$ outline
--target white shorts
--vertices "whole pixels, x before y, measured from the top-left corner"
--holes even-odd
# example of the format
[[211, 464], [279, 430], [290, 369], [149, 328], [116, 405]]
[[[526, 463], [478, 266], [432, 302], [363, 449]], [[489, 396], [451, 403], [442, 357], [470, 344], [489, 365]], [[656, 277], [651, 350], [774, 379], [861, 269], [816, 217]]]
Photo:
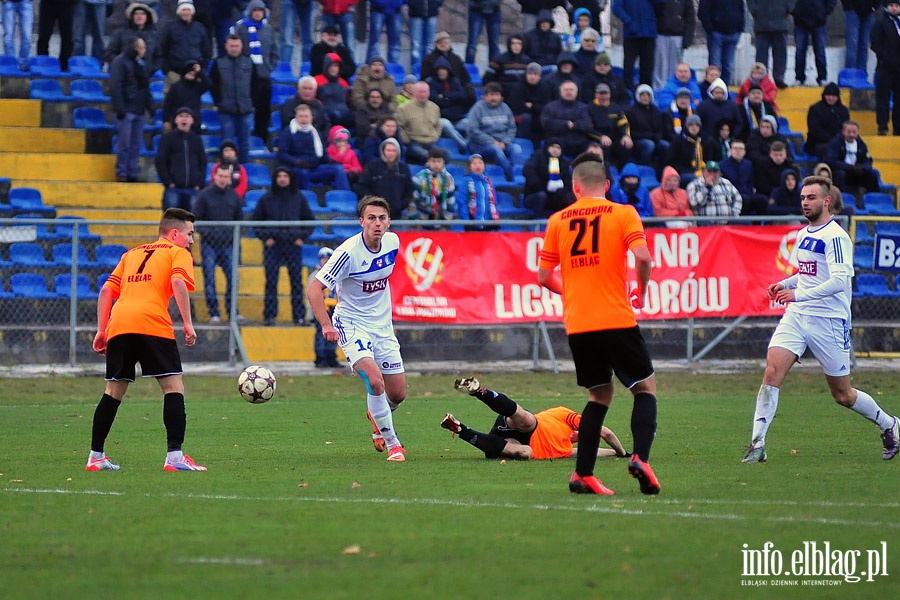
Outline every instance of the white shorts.
[[808, 347], [822, 367], [827, 376], [845, 376], [850, 374], [850, 330], [844, 318], [816, 316], [785, 312], [769, 343], [769, 347], [778, 347], [786, 349], [795, 354], [800, 358]]
[[339, 343], [352, 368], [359, 360], [368, 357], [373, 358], [383, 374], [397, 374], [405, 372], [400, 351], [400, 345], [391, 326], [369, 329], [365, 321], [355, 321], [343, 316], [333, 316], [333, 324], [339, 335]]

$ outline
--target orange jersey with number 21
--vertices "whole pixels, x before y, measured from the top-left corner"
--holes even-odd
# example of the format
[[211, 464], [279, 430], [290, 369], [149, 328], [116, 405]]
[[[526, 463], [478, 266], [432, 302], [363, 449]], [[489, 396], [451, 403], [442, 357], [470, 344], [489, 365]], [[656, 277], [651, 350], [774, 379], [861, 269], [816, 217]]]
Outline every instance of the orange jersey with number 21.
[[188, 291], [195, 290], [193, 264], [193, 258], [189, 250], [177, 246], [163, 239], [153, 243], [138, 246], [125, 253], [105, 284], [113, 290], [113, 297], [117, 299], [112, 308], [106, 331], [107, 341], [120, 334], [135, 333], [171, 339], [175, 339], [172, 321], [168, 311], [169, 301], [173, 297], [172, 278], [179, 278], [185, 281]]
[[627, 287], [627, 250], [646, 244], [644, 229], [637, 211], [631, 205], [621, 205], [602, 198], [581, 198], [571, 205], [551, 215], [548, 221], [540, 262], [540, 268], [552, 270], [559, 264], [563, 283], [564, 324], [568, 334], [635, 327], [636, 322]]

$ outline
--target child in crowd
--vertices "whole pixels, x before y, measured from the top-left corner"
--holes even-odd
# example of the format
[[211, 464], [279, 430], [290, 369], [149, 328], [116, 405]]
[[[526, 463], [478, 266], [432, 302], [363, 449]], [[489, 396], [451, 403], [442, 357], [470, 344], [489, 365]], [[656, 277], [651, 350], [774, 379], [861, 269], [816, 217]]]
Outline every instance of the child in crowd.
[[[489, 177], [485, 175], [485, 163], [482, 156], [476, 153], [470, 156], [469, 161], [470, 178], [467, 182], [466, 187], [468, 218], [482, 223], [499, 220], [500, 216], [495, 203], [496, 191]], [[499, 225], [480, 225], [476, 226], [467, 226], [466, 230], [494, 231], [499, 229]]]
[[456, 218], [455, 209], [455, 183], [452, 176], [445, 167], [445, 156], [442, 149], [434, 147], [428, 151], [426, 167], [413, 176], [413, 201], [407, 210], [407, 218], [425, 220], [451, 220]]
[[342, 166], [351, 185], [357, 181], [363, 170], [359, 158], [356, 153], [350, 145], [350, 132], [345, 128], [337, 125], [332, 127], [329, 133], [329, 145], [326, 150], [326, 154], [331, 161]]
[[764, 64], [758, 62], [752, 64], [750, 74], [740, 87], [736, 97], [736, 104], [742, 105], [744, 99], [749, 92], [750, 87], [754, 84], [759, 85], [763, 92], [763, 100], [771, 104], [777, 113], [776, 97], [778, 89], [775, 83], [769, 75], [767, 68]]
[[231, 184], [238, 196], [243, 201], [248, 188], [248, 175], [246, 169], [238, 163], [236, 144], [231, 140], [223, 140], [220, 145], [220, 150], [221, 154], [220, 161], [213, 166], [212, 173], [215, 173], [220, 164], [228, 165], [232, 183]]

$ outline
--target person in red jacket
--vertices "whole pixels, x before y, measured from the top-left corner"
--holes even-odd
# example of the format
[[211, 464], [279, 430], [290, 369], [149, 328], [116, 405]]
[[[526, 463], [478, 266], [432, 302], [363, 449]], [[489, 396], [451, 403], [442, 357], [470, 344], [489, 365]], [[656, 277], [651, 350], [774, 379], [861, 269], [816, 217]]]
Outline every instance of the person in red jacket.
[[349, 181], [351, 185], [357, 181], [363, 170], [359, 158], [349, 142], [350, 138], [350, 134], [348, 130], [340, 126], [333, 126], [329, 133], [329, 145], [326, 150], [326, 152], [331, 161], [342, 166], [347, 175]]
[[231, 179], [231, 185], [243, 203], [243, 201], [248, 188], [248, 175], [245, 167], [238, 163], [237, 156], [237, 149], [235, 143], [231, 140], [224, 140], [221, 144], [221, 159], [213, 166], [212, 173], [215, 173], [219, 165], [223, 164], [228, 166]]

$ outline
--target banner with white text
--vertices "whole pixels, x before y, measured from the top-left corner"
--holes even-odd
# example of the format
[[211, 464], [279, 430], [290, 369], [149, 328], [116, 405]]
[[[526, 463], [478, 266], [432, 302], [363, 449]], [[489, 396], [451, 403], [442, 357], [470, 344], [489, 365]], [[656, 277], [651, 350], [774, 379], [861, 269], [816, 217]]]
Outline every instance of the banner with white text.
[[[395, 320], [428, 323], [482, 325], [562, 320], [562, 298], [537, 284], [537, 275], [543, 236], [535, 233], [505, 233], [399, 232], [401, 247], [390, 282]], [[654, 262], [645, 308], [635, 313], [638, 319], [675, 319], [781, 315], [784, 308], [769, 301], [766, 295], [766, 286], [796, 272], [789, 264], [790, 253], [799, 226], [730, 226], [681, 229], [647, 229], [647, 238]], [[629, 287], [637, 287], [632, 263], [629, 269]]]

